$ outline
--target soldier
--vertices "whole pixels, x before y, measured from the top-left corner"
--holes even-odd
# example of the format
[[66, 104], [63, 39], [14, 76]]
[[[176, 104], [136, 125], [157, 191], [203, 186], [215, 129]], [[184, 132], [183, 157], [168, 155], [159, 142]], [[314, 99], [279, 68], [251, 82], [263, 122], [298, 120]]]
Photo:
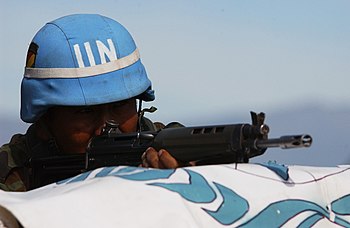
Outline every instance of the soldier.
[[[21, 119], [28, 123], [32, 123], [25, 135], [15, 135], [8, 144], [3, 145], [0, 149], [0, 188], [9, 191], [26, 191], [31, 189], [31, 170], [28, 166], [29, 160], [34, 157], [69, 154], [74, 153], [84, 153], [91, 138], [100, 134], [107, 120], [113, 120], [119, 124], [119, 129], [123, 132], [134, 132], [140, 127], [145, 130], [155, 130], [154, 125], [144, 117], [141, 121], [143, 126], [138, 126], [139, 113], [136, 102], [151, 101], [155, 99], [154, 92], [151, 88], [151, 83], [141, 62], [138, 50], [133, 39], [127, 30], [117, 22], [102, 15], [80, 14], [62, 17], [46, 24], [34, 37], [28, 51], [25, 70], [21, 88]], [[142, 166], [158, 168], [175, 168], [180, 165], [167, 151], [148, 148], [142, 157]]]

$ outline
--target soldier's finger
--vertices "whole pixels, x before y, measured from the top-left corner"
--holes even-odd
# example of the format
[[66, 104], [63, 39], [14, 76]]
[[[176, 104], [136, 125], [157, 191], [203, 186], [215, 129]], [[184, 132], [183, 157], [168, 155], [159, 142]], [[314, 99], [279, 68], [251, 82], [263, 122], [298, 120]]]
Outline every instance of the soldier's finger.
[[144, 152], [141, 157], [142, 164], [141, 162], [140, 167], [148, 168], [149, 166], [147, 162], [146, 156], [146, 152]]
[[171, 156], [169, 152], [163, 149], [162, 149], [158, 152], [159, 156], [160, 164], [166, 168], [173, 169], [179, 167], [179, 164], [177, 160], [172, 156]]
[[153, 148], [151, 147], [146, 150], [146, 161], [148, 165], [148, 167], [157, 168], [159, 168], [159, 161], [158, 152]]

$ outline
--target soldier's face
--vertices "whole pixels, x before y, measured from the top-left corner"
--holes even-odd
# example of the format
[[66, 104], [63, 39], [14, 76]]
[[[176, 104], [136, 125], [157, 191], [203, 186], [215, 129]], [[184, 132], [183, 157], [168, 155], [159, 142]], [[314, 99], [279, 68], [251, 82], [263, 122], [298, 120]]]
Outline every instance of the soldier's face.
[[64, 153], [84, 153], [89, 142], [92, 137], [100, 134], [107, 120], [113, 120], [119, 124], [119, 129], [123, 132], [135, 132], [137, 127], [138, 115], [137, 117], [136, 102], [135, 98], [123, 101], [107, 104], [92, 106], [63, 106], [55, 107], [49, 110], [46, 117], [48, 128], [53, 135], [60, 150]]

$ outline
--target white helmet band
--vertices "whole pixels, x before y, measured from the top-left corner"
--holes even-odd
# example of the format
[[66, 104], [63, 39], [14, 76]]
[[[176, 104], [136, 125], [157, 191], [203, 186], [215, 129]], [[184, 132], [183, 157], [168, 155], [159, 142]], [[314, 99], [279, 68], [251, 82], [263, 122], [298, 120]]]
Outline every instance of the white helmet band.
[[79, 78], [92, 76], [111, 72], [125, 68], [137, 62], [140, 58], [139, 52], [137, 47], [134, 52], [127, 56], [105, 63], [88, 67], [78, 68], [25, 68], [24, 77], [29, 78], [39, 78], [43, 79], [48, 78]]

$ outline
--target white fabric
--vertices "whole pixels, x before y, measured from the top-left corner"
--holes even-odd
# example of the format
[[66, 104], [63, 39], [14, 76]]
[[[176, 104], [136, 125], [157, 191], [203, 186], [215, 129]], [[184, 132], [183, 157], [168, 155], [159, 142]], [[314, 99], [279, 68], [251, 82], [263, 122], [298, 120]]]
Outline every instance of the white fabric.
[[[52, 227], [172, 227], [212, 227], [237, 227], [263, 215], [266, 208], [270, 208], [274, 216], [268, 216], [260, 222], [259, 227], [276, 227], [276, 221], [287, 214], [285, 210], [297, 210], [290, 205], [284, 206], [275, 203], [294, 200], [309, 202], [309, 206], [317, 206], [326, 216], [320, 218], [314, 227], [338, 227], [335, 223], [341, 221], [350, 224], [350, 216], [337, 214], [330, 208], [331, 203], [341, 199], [350, 194], [350, 167], [336, 167], [332, 168], [289, 166], [289, 178], [286, 182], [274, 172], [264, 166], [252, 164], [233, 164], [231, 165], [221, 165], [192, 167], [173, 170], [160, 170], [137, 168], [116, 167], [108, 174], [98, 176], [102, 169], [94, 170], [86, 179], [60, 184], [53, 184], [26, 193], [12, 193], [0, 191], [0, 204], [10, 210], [24, 226], [29, 228]], [[283, 226], [288, 227], [296, 227], [306, 220], [316, 214], [313, 210], [302, 210], [300, 212], [287, 218]], [[242, 200], [248, 203], [246, 212], [234, 222], [224, 223], [239, 213]], [[148, 178], [135, 180], [133, 175], [144, 174]], [[211, 200], [205, 189], [212, 190], [215, 197]], [[226, 212], [215, 218], [214, 214], [218, 214], [226, 210]], [[233, 192], [243, 199], [235, 198]], [[182, 189], [184, 196], [178, 192]], [[169, 191], [165, 186], [174, 189]]]

